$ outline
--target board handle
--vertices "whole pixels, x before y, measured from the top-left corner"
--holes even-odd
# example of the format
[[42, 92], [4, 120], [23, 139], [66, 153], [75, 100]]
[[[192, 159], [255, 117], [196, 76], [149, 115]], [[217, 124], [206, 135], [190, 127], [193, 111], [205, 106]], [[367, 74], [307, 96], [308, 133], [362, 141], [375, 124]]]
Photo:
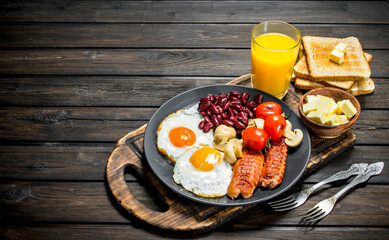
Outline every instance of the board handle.
[[[154, 175], [151, 171], [146, 171], [138, 154], [123, 141], [119, 141], [118, 144], [109, 157], [107, 165], [106, 173], [108, 184], [114, 196], [119, 204], [136, 217], [145, 222], [154, 226], [169, 230], [188, 231], [194, 230], [199, 231], [216, 227], [218, 221], [217, 217], [207, 219], [199, 222], [194, 216], [187, 211], [187, 207], [178, 201], [178, 197], [161, 183]], [[164, 212], [156, 211], [149, 208], [136, 198], [127, 185], [125, 180], [124, 173], [126, 167], [131, 166], [136, 171], [143, 177], [147, 179], [159, 192], [161, 198], [168, 205], [168, 210]], [[232, 209], [228, 208], [226, 210], [219, 212], [221, 220], [224, 215], [228, 215]]]

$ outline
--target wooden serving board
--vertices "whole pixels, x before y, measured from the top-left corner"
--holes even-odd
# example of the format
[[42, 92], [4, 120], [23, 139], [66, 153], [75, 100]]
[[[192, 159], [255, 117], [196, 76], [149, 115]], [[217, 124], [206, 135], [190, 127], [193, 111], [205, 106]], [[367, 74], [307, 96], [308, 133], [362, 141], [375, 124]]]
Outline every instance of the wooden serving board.
[[[165, 229], [171, 230], [204, 232], [212, 229], [230, 220], [253, 206], [253, 205], [237, 207], [223, 207], [204, 205], [182, 198], [163, 185], [155, 176], [149, 168], [144, 159], [143, 148], [143, 138], [146, 124], [138, 129], [129, 133], [118, 141], [108, 160], [106, 172], [108, 184], [114, 196], [119, 204], [136, 217], [154, 226]], [[356, 138], [354, 134], [349, 131], [338, 137], [333, 139], [323, 139], [318, 137], [311, 133], [311, 156], [305, 174], [317, 168], [354, 145]], [[169, 207], [167, 211], [163, 212], [152, 210], [136, 199], [127, 185], [124, 176], [124, 171], [126, 167], [132, 167], [139, 175], [143, 179], [148, 182], [157, 190], [160, 197]], [[283, 100], [285, 102], [297, 112], [297, 107], [302, 94], [291, 85], [288, 93]], [[227, 84], [243, 85], [247, 86], [251, 85], [250, 74], [246, 74], [233, 80]]]

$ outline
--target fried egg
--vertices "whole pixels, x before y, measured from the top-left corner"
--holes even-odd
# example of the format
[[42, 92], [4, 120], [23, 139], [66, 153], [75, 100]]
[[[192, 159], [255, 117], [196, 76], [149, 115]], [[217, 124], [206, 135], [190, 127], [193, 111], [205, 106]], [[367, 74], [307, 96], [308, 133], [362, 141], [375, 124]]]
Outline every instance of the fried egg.
[[175, 113], [171, 114], [162, 121], [158, 129], [157, 134], [157, 147], [160, 151], [166, 155], [174, 162], [188, 149], [192, 147], [204, 145], [213, 145], [213, 135], [211, 131], [206, 133], [203, 132], [198, 126], [203, 119], [200, 113], [196, 110], [197, 106], [194, 106], [186, 110], [179, 110]]
[[180, 157], [177, 160], [173, 172], [173, 179], [177, 184], [181, 184], [183, 188], [199, 196], [206, 197], [221, 197], [227, 194], [227, 189], [230, 183], [232, 176], [232, 167], [228, 162], [223, 159], [224, 155], [215, 148], [208, 146], [202, 147], [195, 147], [188, 150]]

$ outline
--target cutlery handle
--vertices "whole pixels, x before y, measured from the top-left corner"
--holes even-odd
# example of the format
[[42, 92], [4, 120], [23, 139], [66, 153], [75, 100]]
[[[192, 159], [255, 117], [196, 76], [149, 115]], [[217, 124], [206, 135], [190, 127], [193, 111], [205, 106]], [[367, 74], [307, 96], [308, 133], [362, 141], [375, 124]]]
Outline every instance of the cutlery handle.
[[367, 169], [368, 165], [369, 164], [363, 163], [359, 164], [355, 164], [351, 165], [349, 169], [344, 171], [341, 171], [318, 183], [307, 189], [307, 191], [309, 194], [311, 193], [320, 187], [328, 183], [333, 182], [335, 181], [349, 178], [350, 176], [357, 175], [362, 173]]
[[333, 197], [335, 201], [345, 193], [349, 190], [355, 186], [359, 184], [367, 181], [371, 176], [380, 174], [382, 171], [384, 164], [383, 162], [376, 162], [378, 163], [371, 164], [369, 165], [367, 170], [356, 177], [347, 185], [341, 190], [333, 196]]

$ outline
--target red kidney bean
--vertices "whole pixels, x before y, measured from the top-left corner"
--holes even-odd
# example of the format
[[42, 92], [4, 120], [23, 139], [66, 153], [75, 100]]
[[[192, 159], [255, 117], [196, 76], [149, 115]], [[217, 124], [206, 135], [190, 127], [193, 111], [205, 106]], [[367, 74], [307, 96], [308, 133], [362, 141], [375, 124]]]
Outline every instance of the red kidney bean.
[[247, 109], [246, 112], [248, 113], [248, 117], [251, 119], [254, 118], [254, 114], [251, 110]]
[[227, 113], [226, 112], [222, 112], [221, 115], [222, 119], [227, 119], [228, 117]]
[[219, 112], [218, 108], [216, 108], [216, 105], [211, 105], [209, 108], [210, 111], [214, 114], [218, 114]]
[[241, 105], [241, 101], [239, 99], [235, 99], [230, 101], [231, 105], [234, 104]]
[[199, 111], [204, 111], [208, 109], [210, 107], [211, 103], [212, 102], [208, 101], [206, 102], [205, 102], [199, 105]]
[[235, 121], [236, 117], [235, 119], [235, 116], [232, 116], [228, 118], [229, 120], [234, 121]]
[[225, 111], [230, 107], [231, 103], [232, 102], [228, 101], [222, 106], [222, 110]]
[[232, 96], [236, 96], [234, 97], [240, 98], [241, 96], [239, 92], [235, 91], [231, 91], [230, 94]]
[[229, 92], [226, 96], [227, 99], [229, 99], [231, 95], [230, 94]]
[[[236, 110], [241, 111], [243, 110], [243, 106], [239, 104], [231, 104], [231, 107]], [[236, 115], [238, 114], [234, 112]]]
[[211, 113], [210, 109], [207, 109], [206, 111], [206, 115], [209, 116], [213, 115], [212, 114], [212, 111]]
[[205, 120], [204, 120], [200, 122], [198, 126], [200, 129], [204, 129], [203, 128], [205, 124]]
[[214, 126], [212, 122], [209, 122], [205, 124], [203, 128], [203, 132], [207, 133], [205, 132], [207, 132]]
[[248, 114], [247, 112], [243, 112], [247, 109], [243, 109], [243, 111], [239, 112], [238, 116], [242, 117], [247, 118]]
[[222, 106], [227, 102], [227, 98], [225, 97], [221, 98], [220, 97], [217, 103], [218, 106]]
[[238, 120], [244, 124], [247, 125], [248, 123], [248, 118], [246, 117], [238, 117], [237, 120]]
[[210, 101], [213, 102], [215, 101], [215, 99], [214, 95], [209, 94], [210, 96]]
[[222, 98], [226, 97], [226, 94], [225, 93], [221, 93], [219, 96]]
[[210, 118], [208, 116], [204, 116], [204, 120], [208, 123], [211, 122]]
[[234, 121], [234, 125], [237, 129], [241, 129], [241, 130], [245, 128], [247, 126], [241, 122], [237, 119]]
[[211, 101], [212, 103], [212, 100], [211, 100], [213, 97], [213, 95], [209, 94], [207, 95], [199, 100], [201, 101], [199, 102], [204, 102]]
[[247, 108], [251, 110], [257, 106], [256, 102], [252, 100], [250, 102], [249, 100], [245, 106]]
[[233, 100], [238, 100], [240, 99], [235, 96], [230, 96], [230, 99]]
[[221, 115], [219, 114], [217, 115], [216, 116], [219, 123], [222, 123], [222, 119], [223, 120]]
[[204, 111], [202, 111], [200, 112], [202, 116], [205, 116], [206, 114], [206, 112]]
[[239, 113], [239, 111], [235, 109], [232, 109], [232, 113], [233, 111], [234, 115], [238, 115]]
[[229, 108], [228, 111], [228, 117], [233, 117], [234, 115], [234, 114], [231, 108]]
[[213, 124], [215, 125], [213, 126], [218, 126], [219, 124], [219, 122], [216, 116], [217, 115], [212, 115], [212, 119], [211, 119]]
[[224, 124], [228, 126], [234, 126], [234, 122], [230, 120], [226, 119], [225, 119], [221, 122]]
[[255, 99], [255, 101], [257, 104], [258, 105], [262, 103], [262, 99], [263, 95], [262, 94], [258, 94]]
[[247, 102], [249, 97], [249, 93], [245, 92], [241, 95], [241, 99], [240, 99], [243, 105], [244, 103], [244, 106]]

